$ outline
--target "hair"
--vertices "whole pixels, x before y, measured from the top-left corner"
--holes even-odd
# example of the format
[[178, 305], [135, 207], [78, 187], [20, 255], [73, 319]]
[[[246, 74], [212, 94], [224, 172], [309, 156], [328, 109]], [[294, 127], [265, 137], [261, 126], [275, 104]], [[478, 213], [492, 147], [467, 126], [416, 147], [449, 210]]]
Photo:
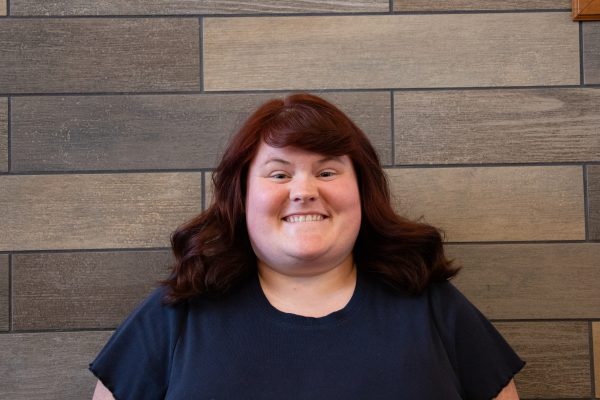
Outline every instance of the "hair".
[[212, 176], [213, 186], [213, 201], [206, 211], [177, 228], [170, 238], [175, 259], [170, 277], [161, 283], [168, 288], [166, 301], [173, 303], [198, 295], [224, 296], [256, 272], [256, 257], [250, 244], [245, 217], [246, 182], [249, 166], [263, 141], [273, 147], [291, 146], [328, 156], [349, 156], [355, 170], [360, 196], [362, 220], [357, 239], [353, 249], [354, 260], [359, 270], [374, 275], [395, 289], [416, 293], [423, 291], [432, 281], [446, 281], [459, 272], [444, 255], [442, 233], [433, 226], [399, 216], [392, 208], [389, 186], [377, 154], [367, 137], [354, 122], [335, 106], [317, 96], [301, 93], [268, 101], [259, 107], [245, 122], [232, 138]]

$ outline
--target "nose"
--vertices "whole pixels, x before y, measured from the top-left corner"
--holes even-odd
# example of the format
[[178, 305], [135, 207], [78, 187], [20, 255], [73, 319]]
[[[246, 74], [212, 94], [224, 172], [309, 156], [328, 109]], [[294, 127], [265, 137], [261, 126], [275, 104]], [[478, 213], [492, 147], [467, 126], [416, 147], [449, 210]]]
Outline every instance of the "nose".
[[299, 203], [311, 201], [315, 201], [318, 197], [318, 189], [316, 183], [311, 177], [295, 177], [291, 183], [290, 192], [290, 200], [294, 202], [299, 202]]

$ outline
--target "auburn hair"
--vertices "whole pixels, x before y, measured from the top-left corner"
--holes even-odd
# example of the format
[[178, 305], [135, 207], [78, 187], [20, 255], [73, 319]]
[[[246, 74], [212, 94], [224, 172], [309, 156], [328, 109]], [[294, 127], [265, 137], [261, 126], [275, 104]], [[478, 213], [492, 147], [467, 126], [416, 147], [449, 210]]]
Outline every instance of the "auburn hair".
[[300, 93], [265, 102], [251, 115], [232, 138], [212, 176], [213, 188], [213, 200], [207, 210], [176, 229], [171, 238], [172, 249], [175, 259], [171, 275], [161, 283], [167, 287], [166, 301], [173, 303], [198, 295], [215, 296], [225, 295], [256, 272], [256, 257], [250, 244], [245, 217], [246, 182], [249, 166], [262, 142], [274, 147], [291, 146], [328, 156], [349, 156], [355, 170], [360, 195], [362, 219], [358, 236], [353, 251], [354, 260], [359, 270], [374, 275], [394, 288], [418, 294], [431, 282], [448, 280], [459, 271], [444, 255], [442, 232], [432, 226], [405, 218], [395, 213], [392, 207], [389, 186], [377, 154], [367, 137], [355, 123], [334, 105], [315, 95]]

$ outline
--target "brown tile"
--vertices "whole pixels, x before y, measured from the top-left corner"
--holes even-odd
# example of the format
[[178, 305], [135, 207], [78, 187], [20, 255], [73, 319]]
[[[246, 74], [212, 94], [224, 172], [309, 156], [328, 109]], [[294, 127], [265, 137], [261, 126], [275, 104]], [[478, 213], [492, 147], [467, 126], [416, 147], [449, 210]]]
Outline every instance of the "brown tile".
[[448, 245], [447, 250], [450, 257], [455, 259], [463, 268], [453, 283], [490, 319], [591, 319], [600, 318], [600, 274], [597, 267], [600, 262], [600, 243], [549, 243], [543, 244], [456, 245]]
[[100, 1], [94, 0], [61, 0], [49, 2], [41, 2], [34, 0], [11, 0], [11, 14], [20, 16], [31, 15], [155, 15], [207, 14], [299, 13], [324, 12], [330, 13], [341, 12], [347, 13], [360, 12], [389, 12], [389, 0], [364, 0], [360, 1], [332, 0], [306, 0], [294, 1], [288, 0], [230, 1], [226, 0], [216, 1], [188, 0], [131, 0], [127, 1], [107, 0]]
[[197, 18], [181, 18], [173, 19], [163, 18], [117, 19], [10, 19], [0, 20], [0, 52], [4, 55], [0, 59], [0, 91], [9, 93], [96, 92], [199, 90], [199, 24]]
[[97, 379], [87, 369], [88, 364], [93, 360], [112, 332], [49, 332], [43, 333], [0, 334], [0, 348], [2, 348], [2, 357], [0, 357], [0, 376], [2, 376], [2, 385], [0, 385], [0, 398], [15, 400], [46, 399], [76, 400], [91, 399]]
[[569, 10], [571, 7], [571, 0], [475, 0], [444, 0], [440, 1], [430, 0], [394, 0], [393, 10], [399, 12], [422, 11], [465, 11], [488, 10], [543, 10], [556, 9]]
[[[279, 96], [274, 94], [245, 95], [210, 95], [131, 96], [71, 96], [15, 97], [11, 106], [12, 122], [12, 171], [49, 171], [143, 169], [177, 169], [214, 167], [222, 152], [228, 138], [257, 106], [268, 99]], [[391, 94], [384, 92], [344, 92], [340, 93], [326, 93], [322, 96], [336, 103], [363, 128], [376, 147], [384, 164], [391, 164]]]
[[595, 374], [594, 378], [595, 382], [595, 397], [600, 399], [600, 322], [592, 322], [593, 341], [594, 363], [594, 370]]
[[499, 322], [495, 325], [515, 350], [527, 363], [523, 370], [515, 378], [520, 397], [524, 399], [531, 398], [577, 398], [582, 397], [589, 398], [591, 390], [590, 373], [590, 351], [588, 341], [588, 322]]
[[395, 136], [395, 164], [432, 164], [570, 162], [600, 161], [600, 140], [598, 135], [600, 95], [600, 90], [588, 88], [565, 89], [548, 88], [524, 90], [431, 91], [396, 92], [394, 96]]
[[8, 172], [8, 98], [0, 98], [0, 172]]
[[587, 168], [587, 183], [588, 205], [588, 223], [589, 239], [594, 240], [600, 240], [600, 165], [589, 165]]
[[5, 331], [9, 329], [9, 256], [5, 254], [0, 254], [0, 331]]
[[204, 20], [204, 81], [206, 90], [304, 89], [328, 88], [470, 87], [490, 86], [579, 84], [579, 58], [578, 25], [571, 22], [570, 13], [518, 13], [342, 16], [247, 18], [208, 18]]
[[7, 14], [7, 1], [9, 0], [0, 0], [0, 16], [6, 16]]
[[170, 250], [158, 251], [55, 253], [17, 254], [13, 256], [13, 330], [55, 329], [115, 328], [133, 309], [142, 300], [157, 286], [158, 281], [167, 277], [171, 260]]
[[0, 250], [93, 249], [112, 248], [161, 247], [168, 246], [170, 233], [180, 224], [200, 211], [200, 173], [160, 173], [126, 174], [41, 175], [0, 176], [0, 208], [5, 210], [0, 233]]
[[583, 62], [584, 84], [600, 84], [600, 21], [586, 21], [582, 23], [583, 37]]
[[577, 166], [547, 166], [537, 167], [417, 168], [387, 169], [397, 211], [411, 218], [424, 217], [424, 221], [445, 230], [448, 241], [518, 241], [541, 240], [584, 240], [585, 234], [582, 168]]

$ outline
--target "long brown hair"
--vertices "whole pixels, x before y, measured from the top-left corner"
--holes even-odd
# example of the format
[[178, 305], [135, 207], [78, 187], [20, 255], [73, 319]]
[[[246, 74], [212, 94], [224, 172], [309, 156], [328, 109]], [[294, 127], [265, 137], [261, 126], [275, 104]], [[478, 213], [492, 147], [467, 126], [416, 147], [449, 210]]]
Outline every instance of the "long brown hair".
[[392, 287], [414, 293], [422, 291], [430, 282], [448, 280], [459, 270], [444, 256], [441, 231], [429, 225], [409, 220], [396, 214], [391, 206], [389, 186], [376, 152], [364, 133], [338, 108], [317, 96], [306, 94], [295, 94], [281, 99], [273, 99], [260, 106], [245, 122], [231, 141], [213, 175], [213, 201], [206, 211], [181, 226], [173, 233], [171, 240], [175, 261], [171, 275], [163, 284], [168, 287], [167, 301], [176, 302], [196, 295], [223, 296], [254, 273], [256, 269], [256, 257], [251, 247], [247, 231], [245, 216], [246, 180], [249, 166], [262, 140], [272, 147], [294, 146], [301, 149], [329, 156], [349, 155], [356, 173], [361, 199], [362, 222], [353, 253], [357, 268], [377, 276]]

